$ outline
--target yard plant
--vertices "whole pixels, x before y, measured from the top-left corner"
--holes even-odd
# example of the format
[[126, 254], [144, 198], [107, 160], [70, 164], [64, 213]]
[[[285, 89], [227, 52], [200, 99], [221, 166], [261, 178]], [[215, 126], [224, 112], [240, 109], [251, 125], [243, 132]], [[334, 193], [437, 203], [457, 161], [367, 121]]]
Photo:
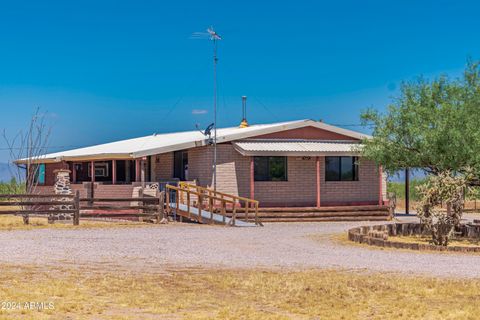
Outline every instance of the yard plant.
[[[373, 126], [373, 138], [364, 140], [363, 156], [374, 161], [390, 174], [405, 168], [419, 168], [427, 172], [430, 176], [426, 186], [419, 186], [420, 200], [419, 212], [423, 222], [432, 230], [432, 242], [444, 245], [448, 244], [448, 237], [460, 219], [463, 211], [463, 202], [458, 199], [461, 190], [461, 196], [465, 191], [465, 186], [480, 185], [480, 102], [480, 62], [469, 62], [461, 78], [451, 79], [444, 75], [430, 82], [422, 78], [416, 81], [402, 84], [400, 96], [389, 105], [385, 114], [372, 109], [363, 112], [362, 119], [364, 124]], [[434, 206], [444, 203], [449, 204], [448, 213], [444, 214], [434, 210]]]

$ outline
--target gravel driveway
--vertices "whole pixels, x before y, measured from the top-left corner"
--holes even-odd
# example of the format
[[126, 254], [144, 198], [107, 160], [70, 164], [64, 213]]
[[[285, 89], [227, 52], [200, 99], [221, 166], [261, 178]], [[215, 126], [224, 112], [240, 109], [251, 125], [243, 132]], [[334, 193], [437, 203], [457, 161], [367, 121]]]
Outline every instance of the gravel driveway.
[[262, 228], [234, 228], [189, 224], [176, 224], [142, 227], [67, 230], [57, 229], [42, 229], [26, 231], [0, 231], [0, 263], [17, 264], [31, 264], [65, 266], [87, 266], [94, 269], [105, 267], [123, 269], [160, 270], [164, 268], [179, 267], [186, 268], [190, 267], [263, 268], [279, 268], [295, 270], [302, 268], [327, 268], [360, 269], [376, 271], [389, 271], [435, 275], [439, 276], [480, 277], [480, 255], [445, 254], [374, 249], [342, 244], [332, 239], [331, 235], [341, 233], [352, 227], [365, 223], [288, 223], [268, 224]]

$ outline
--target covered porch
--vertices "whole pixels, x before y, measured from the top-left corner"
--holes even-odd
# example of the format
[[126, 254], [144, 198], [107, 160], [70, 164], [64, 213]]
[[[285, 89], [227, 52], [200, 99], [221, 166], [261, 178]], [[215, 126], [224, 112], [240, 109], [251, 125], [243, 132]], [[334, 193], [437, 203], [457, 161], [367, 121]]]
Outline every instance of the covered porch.
[[136, 183], [144, 183], [151, 180], [151, 157], [145, 157], [138, 159], [102, 159], [86, 161], [68, 161], [67, 163], [68, 167], [71, 172], [71, 184], [81, 184], [85, 182], [96, 182], [104, 184], [117, 185], [122, 185]]

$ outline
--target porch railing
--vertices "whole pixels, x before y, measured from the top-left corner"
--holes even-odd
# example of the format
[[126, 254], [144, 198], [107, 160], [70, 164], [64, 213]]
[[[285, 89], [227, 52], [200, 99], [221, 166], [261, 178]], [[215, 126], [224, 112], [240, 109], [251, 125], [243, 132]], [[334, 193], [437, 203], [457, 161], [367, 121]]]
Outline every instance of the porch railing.
[[244, 214], [240, 217], [246, 221], [253, 221], [256, 225], [261, 225], [258, 215], [259, 202], [256, 200], [216, 191], [211, 189], [195, 185], [184, 182], [180, 182], [178, 187], [168, 185], [167, 187], [171, 190], [175, 190], [174, 199], [171, 199], [172, 196], [167, 191], [167, 207], [169, 201], [187, 205], [187, 210], [190, 214], [190, 206], [195, 206], [200, 211], [202, 209], [210, 212], [212, 220], [214, 212], [222, 215], [225, 222], [226, 217], [232, 217], [233, 224], [238, 217], [238, 213], [241, 212]]

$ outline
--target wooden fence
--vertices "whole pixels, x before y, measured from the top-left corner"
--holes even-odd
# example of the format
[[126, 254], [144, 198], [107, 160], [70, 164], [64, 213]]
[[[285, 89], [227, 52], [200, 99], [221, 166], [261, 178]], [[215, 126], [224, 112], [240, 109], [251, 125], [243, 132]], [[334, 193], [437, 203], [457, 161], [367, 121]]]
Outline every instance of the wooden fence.
[[37, 194], [0, 194], [0, 207], [14, 207], [7, 210], [0, 210], [0, 215], [20, 215], [24, 217], [24, 223], [28, 225], [28, 219], [26, 219], [30, 214], [39, 215], [46, 215], [46, 216], [62, 214], [73, 214], [73, 224], [78, 226], [80, 217], [80, 204], [79, 191], [74, 195], [63, 195], [51, 194], [47, 195]]
[[[141, 219], [149, 217], [160, 223], [165, 217], [165, 192], [159, 192], [156, 197], [118, 198], [80, 198], [79, 191], [74, 195], [40, 194], [0, 194], [0, 215], [16, 215], [24, 217], [24, 223], [28, 224], [28, 219], [25, 218], [31, 215], [38, 215], [53, 216], [61, 214], [71, 214], [73, 217], [72, 221], [74, 225], [79, 225], [80, 218], [126, 218], [137, 217]], [[8, 207], [7, 210], [1, 210], [2, 207]], [[118, 205], [118, 203], [128, 203], [125, 205]], [[128, 210], [129, 212], [119, 213], [122, 211]]]

